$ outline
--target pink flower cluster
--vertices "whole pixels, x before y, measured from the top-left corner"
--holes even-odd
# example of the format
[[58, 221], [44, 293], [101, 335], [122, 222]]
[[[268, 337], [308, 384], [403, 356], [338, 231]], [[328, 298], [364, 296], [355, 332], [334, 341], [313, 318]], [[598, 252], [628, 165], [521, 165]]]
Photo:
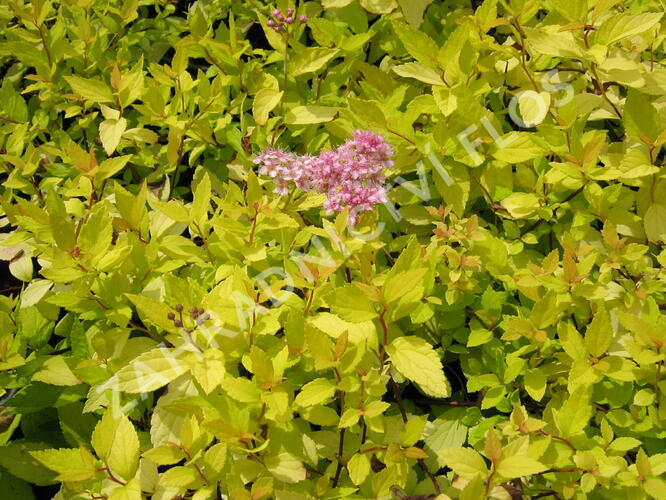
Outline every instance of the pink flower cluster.
[[[288, 26], [293, 24], [295, 20], [293, 16], [295, 12], [293, 8], [287, 8], [284, 14], [278, 9], [275, 9], [271, 15], [273, 17], [267, 20], [266, 25], [271, 28], [278, 33], [287, 28]], [[304, 15], [299, 15], [298, 20], [303, 24], [307, 22], [307, 17]]]
[[277, 149], [266, 150], [254, 158], [254, 163], [260, 166], [260, 173], [271, 177], [276, 185], [275, 191], [283, 195], [287, 193], [290, 183], [303, 190], [326, 194], [327, 198], [324, 207], [328, 213], [349, 207], [351, 221], [354, 222], [356, 212], [369, 210], [376, 204], [386, 202], [386, 193], [384, 169], [392, 167], [392, 148], [382, 137], [369, 131], [355, 130], [352, 138], [334, 150], [321, 152], [318, 156], [296, 154]]

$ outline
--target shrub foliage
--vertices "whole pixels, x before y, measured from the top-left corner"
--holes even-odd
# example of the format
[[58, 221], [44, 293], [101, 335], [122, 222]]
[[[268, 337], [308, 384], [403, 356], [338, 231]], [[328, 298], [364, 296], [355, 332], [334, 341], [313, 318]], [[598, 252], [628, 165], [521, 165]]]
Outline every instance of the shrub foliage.
[[[56, 500], [304, 499], [664, 498], [666, 423], [666, 295], [666, 179], [661, 171], [666, 118], [663, 3], [656, 0], [325, 0], [299, 3], [219, 0], [174, 3], [168, 0], [6, 0], [0, 4], [0, 132], [2, 257], [19, 284], [0, 299], [0, 498], [31, 499], [50, 491]], [[371, 130], [392, 144], [393, 163], [386, 173], [388, 201], [360, 214], [325, 212], [326, 195], [292, 188], [283, 196], [252, 158], [269, 147], [312, 156], [341, 146], [356, 130]]]

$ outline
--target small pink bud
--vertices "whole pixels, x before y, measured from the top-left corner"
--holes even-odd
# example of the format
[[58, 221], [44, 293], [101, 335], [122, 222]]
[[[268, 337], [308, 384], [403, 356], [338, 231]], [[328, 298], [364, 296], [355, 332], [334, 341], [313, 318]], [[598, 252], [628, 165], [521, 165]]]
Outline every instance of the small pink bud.
[[272, 27], [276, 25], [275, 21], [272, 20], [272, 19], [268, 19], [270, 20], [266, 20], [268, 21], [266, 22], [267, 26]]
[[294, 10], [293, 8], [288, 8], [286, 11], [286, 15], [289, 16], [293, 16]]
[[300, 15], [299, 17], [299, 21], [302, 23], [306, 23], [307, 21], [307, 17], [304, 15]]
[[272, 16], [277, 18], [277, 17], [281, 15], [281, 13], [279, 9], [275, 9], [272, 13]]
[[274, 31], [275, 31], [279, 33], [280, 31], [280, 26], [278, 25], [274, 26], [273, 27]]
[[274, 16], [278, 21], [283, 22], [285, 20], [284, 16], [280, 13], [278, 11], [278, 14]]
[[285, 22], [289, 25], [291, 25], [293, 22], [293, 17], [287, 17]]

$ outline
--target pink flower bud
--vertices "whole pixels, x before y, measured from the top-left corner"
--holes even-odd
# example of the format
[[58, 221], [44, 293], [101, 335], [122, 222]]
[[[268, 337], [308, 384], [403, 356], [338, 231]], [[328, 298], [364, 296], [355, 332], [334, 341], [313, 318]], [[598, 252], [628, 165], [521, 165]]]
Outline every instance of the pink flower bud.
[[287, 17], [285, 22], [290, 25], [293, 23], [293, 17], [289, 16], [291, 17]]
[[304, 15], [300, 15], [299, 17], [299, 21], [302, 23], [306, 23], [307, 21], [307, 17]]
[[278, 12], [278, 14], [274, 16], [278, 21], [283, 22], [285, 20], [283, 15], [282, 14]]
[[275, 31], [279, 33], [280, 31], [280, 26], [278, 25], [274, 25], [276, 26], [273, 26], [274, 31]]
[[288, 8], [286, 11], [286, 15], [289, 16], [293, 16], [294, 10], [293, 8]]
[[281, 15], [281, 13], [279, 9], [275, 9], [272, 13], [272, 16], [277, 18], [277, 17]]
[[266, 23], [267, 25], [267, 26], [271, 27], [275, 26], [276, 22], [271, 19], [268, 19]]

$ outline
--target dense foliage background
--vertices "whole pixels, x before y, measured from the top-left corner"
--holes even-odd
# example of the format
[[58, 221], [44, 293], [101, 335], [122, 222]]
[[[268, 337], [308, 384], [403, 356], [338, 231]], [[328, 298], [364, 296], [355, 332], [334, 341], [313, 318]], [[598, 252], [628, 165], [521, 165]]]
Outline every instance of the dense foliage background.
[[[309, 2], [122, 0], [6, 0], [0, 4], [0, 135], [2, 256], [10, 273], [0, 304], [0, 499], [304, 499], [665, 498], [666, 350], [666, 179], [662, 170], [666, 118], [663, 3], [658, 0], [326, 0]], [[390, 202], [361, 214], [352, 226], [347, 212], [325, 214], [325, 196], [294, 190], [280, 197], [269, 178], [258, 174], [252, 157], [270, 146], [312, 155], [344, 143], [356, 129], [374, 131], [390, 142], [396, 155], [388, 176]], [[275, 7], [307, 18], [275, 30], [267, 23]]]

